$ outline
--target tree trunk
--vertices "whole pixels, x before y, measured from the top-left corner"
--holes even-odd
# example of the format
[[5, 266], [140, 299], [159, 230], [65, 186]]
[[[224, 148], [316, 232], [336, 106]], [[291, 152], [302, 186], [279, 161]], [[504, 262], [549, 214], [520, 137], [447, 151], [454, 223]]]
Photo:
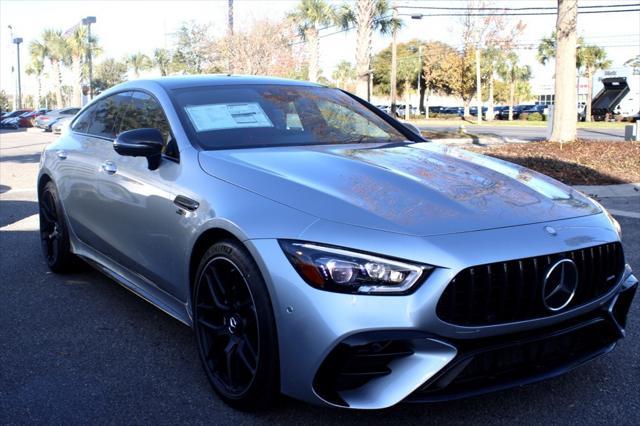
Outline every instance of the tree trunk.
[[588, 67], [586, 71], [587, 83], [587, 96], [585, 108], [585, 121], [592, 122], [592, 83], [593, 69]]
[[511, 80], [509, 84], [509, 112], [508, 119], [509, 121], [513, 121], [513, 110], [515, 98], [515, 81]]
[[494, 117], [494, 82], [493, 73], [491, 72], [489, 76], [489, 83], [488, 104], [488, 108], [486, 116], [486, 120], [489, 121], [493, 121]]
[[557, 42], [555, 72], [555, 101], [553, 125], [550, 141], [563, 143], [575, 141], [576, 137], [577, 97], [576, 84], [576, 59], [577, 37], [577, 0], [558, 0], [558, 8], [556, 28], [557, 36]]
[[464, 107], [463, 112], [463, 116], [465, 117], [469, 117], [470, 115], [470, 108], [471, 98], [465, 99], [464, 97], [463, 99], [463, 105]]
[[[425, 81], [423, 85], [420, 87], [419, 100], [419, 111], [425, 110], [425, 118], [428, 119], [429, 117], [429, 112], [428, 108], [429, 104], [428, 96], [425, 96], [428, 90], [428, 82]], [[426, 105], [425, 102], [425, 98], [426, 100]]]
[[362, 98], [367, 98], [369, 82], [370, 62], [371, 56], [373, 25], [373, 19], [375, 11], [375, 0], [358, 0], [356, 5], [357, 35], [356, 58], [356, 72], [357, 76], [356, 89], [356, 95]]
[[477, 46], [475, 50], [476, 68], [476, 89], [477, 119], [477, 123], [481, 125], [482, 119], [482, 96], [481, 79], [480, 56], [480, 50]]
[[39, 75], [37, 75], [37, 80], [36, 78], [37, 84], [36, 103], [36, 109], [38, 109], [42, 106], [40, 104], [41, 98], [42, 80], [41, 82], [42, 77], [41, 74]]
[[309, 63], [308, 79], [312, 82], [317, 82], [319, 77], [319, 43], [318, 30], [314, 27], [310, 27], [306, 32], [306, 36], [308, 45]]
[[73, 87], [73, 106], [82, 106], [82, 93], [81, 82], [82, 78], [80, 57], [73, 57], [72, 60], [73, 76], [74, 80]]
[[63, 102], [62, 87], [62, 78], [59, 61], [54, 60], [51, 61], [53, 69], [54, 74], [56, 79], [55, 85], [56, 107], [59, 108], [63, 108], [64, 106]]
[[410, 116], [410, 94], [409, 92], [410, 88], [410, 84], [409, 80], [405, 80], [404, 85], [405, 110], [405, 120], [409, 120]]

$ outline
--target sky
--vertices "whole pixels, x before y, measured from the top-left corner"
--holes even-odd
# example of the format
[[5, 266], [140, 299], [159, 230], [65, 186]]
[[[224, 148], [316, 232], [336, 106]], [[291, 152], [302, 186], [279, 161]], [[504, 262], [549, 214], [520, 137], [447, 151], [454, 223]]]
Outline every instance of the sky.
[[[14, 93], [15, 78], [11, 71], [16, 61], [15, 45], [11, 43], [9, 25], [13, 26], [13, 35], [25, 39], [21, 49], [22, 70], [27, 67], [29, 42], [39, 37], [45, 28], [67, 29], [79, 22], [83, 16], [96, 16], [98, 22], [92, 26], [92, 33], [97, 35], [104, 52], [96, 61], [106, 57], [121, 58], [127, 54], [139, 51], [149, 54], [157, 47], [171, 47], [173, 32], [185, 21], [193, 20], [199, 23], [211, 23], [214, 35], [222, 35], [226, 30], [227, 0], [101, 0], [0, 0], [0, 87], [9, 93]], [[605, 47], [614, 67], [620, 66], [627, 60], [640, 54], [640, 12], [578, 15], [578, 32], [587, 42]], [[456, 46], [460, 46], [458, 18], [448, 17], [426, 17], [420, 20], [403, 17], [406, 26], [397, 34], [400, 42], [416, 38], [442, 41]], [[235, 29], [240, 29], [260, 18], [279, 19], [296, 6], [296, 0], [234, 0]], [[330, 76], [336, 64], [342, 60], [355, 61], [355, 30], [349, 32], [326, 36], [321, 39], [320, 66], [325, 76]], [[542, 37], [549, 35], [555, 26], [555, 15], [541, 16], [513, 17], [514, 21], [521, 18], [527, 26], [518, 43], [536, 45]], [[542, 66], [536, 62], [534, 49], [519, 49], [521, 62], [532, 66], [533, 86], [550, 84], [553, 73], [553, 65]], [[403, 0], [397, 0], [398, 6], [425, 6], [464, 7], [467, 0]], [[493, 5], [506, 7], [556, 6], [556, 0], [486, 0]], [[639, 4], [639, 0], [580, 0], [579, 5]], [[377, 35], [372, 46], [375, 52], [389, 45], [391, 37]], [[33, 91], [34, 80], [22, 74], [23, 92]], [[336, 30], [329, 29], [320, 34], [326, 35]], [[411, 9], [399, 9], [409, 14]], [[329, 1], [336, 4], [340, 1]]]

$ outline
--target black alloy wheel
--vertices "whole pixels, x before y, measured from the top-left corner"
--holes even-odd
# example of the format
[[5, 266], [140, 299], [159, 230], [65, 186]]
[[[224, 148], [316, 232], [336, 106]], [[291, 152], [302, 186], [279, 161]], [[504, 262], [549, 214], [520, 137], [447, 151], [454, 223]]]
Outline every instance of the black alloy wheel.
[[199, 353], [206, 373], [215, 391], [229, 404], [239, 409], [251, 410], [264, 407], [272, 398], [266, 397], [278, 393], [277, 341], [273, 316], [265, 285], [255, 265], [249, 255], [234, 242], [229, 241], [216, 244], [206, 253], [196, 276], [193, 311], [194, 326]]
[[44, 256], [48, 266], [53, 272], [61, 273], [70, 271], [76, 264], [77, 259], [71, 252], [68, 232], [65, 223], [55, 186], [52, 182], [48, 182], [39, 195], [39, 209], [40, 229], [41, 245]]

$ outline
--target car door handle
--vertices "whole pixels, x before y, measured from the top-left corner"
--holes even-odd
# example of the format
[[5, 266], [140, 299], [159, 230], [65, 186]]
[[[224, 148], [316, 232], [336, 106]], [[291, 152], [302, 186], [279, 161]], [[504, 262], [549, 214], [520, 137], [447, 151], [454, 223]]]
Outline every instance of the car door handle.
[[199, 202], [196, 201], [192, 199], [182, 195], [178, 195], [174, 200], [174, 204], [186, 210], [191, 211], [195, 211], [199, 206]]
[[56, 153], [57, 157], [62, 160], [66, 159], [67, 157], [67, 152], [63, 150], [58, 150]]
[[115, 163], [115, 162], [109, 160], [104, 162], [103, 162], [101, 166], [102, 170], [108, 174], [112, 175], [116, 173], [117, 171], [117, 167]]

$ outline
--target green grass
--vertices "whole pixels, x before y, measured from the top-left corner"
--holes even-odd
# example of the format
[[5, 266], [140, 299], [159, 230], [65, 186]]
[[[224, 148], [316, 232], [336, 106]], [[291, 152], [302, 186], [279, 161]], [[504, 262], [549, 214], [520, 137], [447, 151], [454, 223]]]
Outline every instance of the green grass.
[[[463, 125], [466, 127], [477, 124], [476, 120], [465, 120], [420, 119], [416, 120], [410, 120], [411, 123], [421, 126], [458, 126]], [[495, 120], [491, 122], [483, 122], [479, 126], [496, 127], [500, 126], [539, 127], [547, 127], [547, 121], [538, 121], [516, 120], [512, 121], [502, 120]], [[627, 125], [633, 123], [621, 122], [580, 122], [576, 124], [578, 128], [594, 128], [609, 129], [607, 128], [623, 129]]]

